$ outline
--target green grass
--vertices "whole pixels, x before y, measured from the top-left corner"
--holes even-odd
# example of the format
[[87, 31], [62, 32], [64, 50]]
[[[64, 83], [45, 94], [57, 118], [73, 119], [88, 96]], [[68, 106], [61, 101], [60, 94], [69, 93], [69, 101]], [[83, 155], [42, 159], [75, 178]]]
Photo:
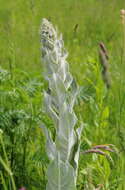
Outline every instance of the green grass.
[[[0, 66], [8, 72], [0, 71], [0, 127], [3, 131], [3, 140], [9, 162], [9, 167], [13, 173], [17, 189], [24, 185], [27, 189], [34, 190], [38, 190], [45, 189], [46, 179], [45, 174], [48, 162], [45, 150], [45, 139], [39, 126], [44, 121], [50, 129], [53, 130], [53, 124], [50, 119], [46, 116], [42, 109], [42, 95], [43, 90], [47, 85], [43, 79], [42, 72], [39, 29], [42, 17], [49, 18], [58, 28], [63, 34], [65, 45], [69, 53], [68, 60], [70, 64], [70, 71], [81, 87], [81, 91], [75, 108], [77, 116], [83, 121], [85, 126], [82, 138], [81, 151], [91, 148], [92, 145], [103, 144], [114, 144], [118, 150], [118, 154], [111, 153], [114, 164], [110, 163], [105, 157], [93, 154], [91, 155], [81, 155], [80, 160], [78, 183], [78, 190], [86, 189], [91, 190], [101, 184], [103, 190], [125, 190], [125, 81], [125, 59], [122, 55], [123, 47], [123, 34], [120, 16], [120, 9], [125, 8], [125, 0], [60, 0], [9, 0], [8, 2], [4, 0], [0, 0]], [[98, 44], [101, 40], [104, 42], [108, 50], [110, 58], [110, 73], [112, 81], [111, 90], [107, 90], [102, 80], [100, 66], [98, 58]], [[13, 190], [11, 178], [2, 164], [0, 162], [0, 190]], [[0, 156], [7, 165], [6, 160], [2, 147], [0, 143]], [[78, 30], [74, 34], [74, 27], [78, 23]]]

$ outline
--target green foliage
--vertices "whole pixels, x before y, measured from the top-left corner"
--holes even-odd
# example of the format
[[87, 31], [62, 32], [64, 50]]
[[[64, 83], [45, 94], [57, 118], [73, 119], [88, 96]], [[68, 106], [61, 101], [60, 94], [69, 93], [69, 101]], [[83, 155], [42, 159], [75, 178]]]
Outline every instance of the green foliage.
[[[45, 176], [44, 172], [45, 168], [45, 164], [44, 158], [46, 160], [45, 155], [43, 160], [42, 156], [44, 153], [43, 146], [38, 145], [36, 150], [33, 146], [38, 143], [39, 145], [42, 137], [35, 138], [40, 133], [40, 129], [36, 131], [36, 126], [39, 126], [42, 118], [41, 104], [41, 100], [42, 80], [38, 77], [32, 78], [24, 73], [16, 72], [14, 74], [14, 78], [11, 78], [10, 73], [5, 70], [1, 69], [1, 73], [0, 100], [0, 129], [2, 129], [4, 136], [4, 142], [9, 162], [12, 172], [16, 182], [16, 186], [19, 188], [23, 185], [27, 187], [28, 185], [34, 187], [42, 187], [45, 183]], [[8, 184], [7, 179], [7, 175], [5, 172], [5, 167], [2, 167], [1, 170], [1, 188], [6, 185], [8, 189], [9, 188], [13, 188]], [[44, 183], [41, 183], [41, 179], [37, 184], [35, 179], [40, 178], [40, 180], [42, 175], [44, 179]], [[34, 156], [39, 153], [40, 156]], [[29, 149], [33, 149], [30, 153]], [[41, 172], [40, 172], [38, 168], [41, 168]], [[16, 77], [19, 80], [15, 80]], [[32, 162], [32, 167], [30, 166]], [[34, 144], [32, 147], [32, 143]], [[0, 163], [4, 163], [4, 161]]]

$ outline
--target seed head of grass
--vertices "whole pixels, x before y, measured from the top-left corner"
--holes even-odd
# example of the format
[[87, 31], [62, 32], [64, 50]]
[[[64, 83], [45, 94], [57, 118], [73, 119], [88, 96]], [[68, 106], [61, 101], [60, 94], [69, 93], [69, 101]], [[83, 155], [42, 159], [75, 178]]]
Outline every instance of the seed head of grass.
[[124, 24], [125, 22], [125, 10], [123, 9], [120, 10], [120, 15], [122, 20], [122, 24]]

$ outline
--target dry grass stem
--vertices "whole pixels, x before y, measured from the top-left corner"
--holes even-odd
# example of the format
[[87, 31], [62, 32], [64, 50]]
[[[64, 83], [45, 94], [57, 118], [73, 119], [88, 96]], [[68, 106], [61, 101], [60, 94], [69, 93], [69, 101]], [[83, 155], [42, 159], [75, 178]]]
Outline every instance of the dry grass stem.
[[102, 43], [99, 43], [99, 58], [102, 68], [102, 77], [105, 84], [108, 89], [110, 88], [111, 84], [109, 73], [109, 62], [108, 64], [109, 58], [108, 53], [104, 44], [105, 43], [100, 42]]

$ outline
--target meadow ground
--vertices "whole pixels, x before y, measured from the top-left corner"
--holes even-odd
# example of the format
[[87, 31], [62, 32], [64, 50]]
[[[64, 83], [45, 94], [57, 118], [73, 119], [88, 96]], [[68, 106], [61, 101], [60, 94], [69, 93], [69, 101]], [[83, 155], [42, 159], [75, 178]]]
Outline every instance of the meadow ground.
[[[96, 154], [81, 154], [80, 159], [79, 172], [77, 184], [78, 190], [92, 190], [98, 187], [104, 190], [125, 190], [125, 34], [125, 26], [121, 23], [120, 10], [125, 8], [125, 0], [43, 0], [0, 0], [0, 90], [0, 128], [4, 132], [0, 134], [0, 190], [14, 190], [14, 186], [12, 182], [14, 180], [17, 188], [24, 186], [28, 189], [33, 190], [45, 189], [46, 182], [46, 178], [45, 174], [48, 163], [48, 159], [45, 152], [45, 139], [41, 129], [39, 127], [42, 122], [46, 123], [49, 129], [53, 131], [53, 123], [43, 111], [43, 89], [47, 89], [47, 84], [44, 80], [42, 75], [43, 67], [41, 62], [40, 41], [39, 29], [42, 18], [49, 18], [63, 35], [65, 46], [69, 53], [68, 60], [70, 66], [70, 70], [81, 88], [75, 108], [75, 111], [80, 121], [84, 121], [84, 129], [82, 137], [81, 151], [89, 149], [94, 145], [105, 144], [113, 144], [117, 150], [116, 152], [107, 152], [109, 160], [104, 156]], [[98, 51], [100, 42], [103, 42], [107, 48], [109, 56], [109, 70], [111, 82], [111, 88], [107, 89], [102, 79]], [[10, 174], [10, 169], [13, 173], [13, 180]]]

